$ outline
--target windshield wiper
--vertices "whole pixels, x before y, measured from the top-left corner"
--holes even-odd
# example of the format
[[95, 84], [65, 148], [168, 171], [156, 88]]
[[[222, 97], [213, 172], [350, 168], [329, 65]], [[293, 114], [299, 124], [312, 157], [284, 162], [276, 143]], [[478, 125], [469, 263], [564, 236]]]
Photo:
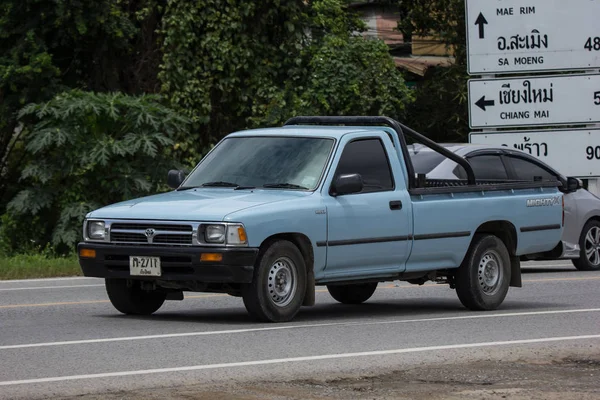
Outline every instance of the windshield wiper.
[[213, 182], [207, 182], [201, 185], [203, 187], [234, 187], [236, 188], [240, 186], [236, 183], [221, 181], [215, 181]]
[[309, 188], [303, 186], [290, 183], [267, 183], [262, 186], [265, 188], [282, 188], [295, 189], [299, 189], [308, 190]]
[[217, 181], [213, 182], [208, 182], [203, 184], [199, 186], [187, 186], [181, 187], [177, 189], [179, 191], [192, 189], [204, 187], [230, 187], [235, 189], [233, 190], [251, 189], [255, 189], [255, 186], [240, 186], [239, 184], [228, 182], [220, 181]]

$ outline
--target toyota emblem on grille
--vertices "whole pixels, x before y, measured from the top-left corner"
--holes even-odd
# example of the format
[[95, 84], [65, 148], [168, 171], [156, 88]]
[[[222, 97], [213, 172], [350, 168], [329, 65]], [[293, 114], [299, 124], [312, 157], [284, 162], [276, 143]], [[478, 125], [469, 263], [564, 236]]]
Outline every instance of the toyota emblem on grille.
[[151, 228], [149, 228], [145, 230], [145, 236], [147, 237], [148, 241], [148, 243], [152, 243], [152, 240], [155, 234], [155, 229]]

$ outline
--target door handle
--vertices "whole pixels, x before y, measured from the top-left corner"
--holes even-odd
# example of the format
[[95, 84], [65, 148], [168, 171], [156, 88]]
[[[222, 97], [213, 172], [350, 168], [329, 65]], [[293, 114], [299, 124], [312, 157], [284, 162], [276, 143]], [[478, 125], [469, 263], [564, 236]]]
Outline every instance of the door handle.
[[389, 206], [391, 210], [400, 210], [402, 207], [402, 202], [399, 200], [395, 200], [397, 201], [391, 201], [389, 202]]

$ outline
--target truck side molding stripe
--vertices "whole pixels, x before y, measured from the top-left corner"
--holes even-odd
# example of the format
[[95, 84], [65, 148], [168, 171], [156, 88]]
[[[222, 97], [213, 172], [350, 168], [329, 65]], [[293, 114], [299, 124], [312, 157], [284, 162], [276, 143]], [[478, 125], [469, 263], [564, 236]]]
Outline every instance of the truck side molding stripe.
[[330, 242], [323, 241], [317, 242], [317, 247], [331, 246], [340, 246], [360, 244], [381, 243], [387, 242], [404, 241], [410, 240], [412, 236], [394, 236], [392, 237], [366, 238], [360, 239], [341, 240], [329, 241]]
[[464, 232], [454, 232], [444, 233], [428, 234], [401, 236], [356, 239], [329, 241], [319, 241], [316, 243], [317, 247], [321, 247], [330, 246], [328, 247], [362, 244], [380, 243], [413, 240], [424, 240], [448, 238], [454, 238], [470, 236], [470, 232], [466, 231]]
[[556, 230], [561, 228], [561, 224], [553, 224], [551, 225], [543, 225], [535, 226], [521, 227], [520, 230], [522, 232], [531, 232], [549, 230]]
[[471, 233], [469, 231], [465, 231], [461, 232], [456, 232], [440, 233], [415, 235], [413, 240], [429, 240], [433, 239], [452, 238], [466, 237], [470, 236]]

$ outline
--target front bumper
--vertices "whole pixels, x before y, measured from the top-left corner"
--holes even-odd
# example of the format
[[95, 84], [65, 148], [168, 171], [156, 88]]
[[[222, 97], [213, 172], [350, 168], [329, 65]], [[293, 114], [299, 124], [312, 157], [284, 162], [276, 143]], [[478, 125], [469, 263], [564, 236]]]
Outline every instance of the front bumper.
[[[194, 281], [210, 283], [248, 283], [252, 282], [255, 261], [258, 254], [258, 249], [250, 248], [177, 247], [157, 246], [129, 246], [82, 242], [78, 244], [78, 255], [82, 249], [95, 250], [96, 258], [85, 258], [79, 257], [79, 263], [85, 276], [90, 277], [152, 280], [185, 281]], [[151, 256], [160, 257], [161, 263], [162, 277], [151, 277], [131, 276], [129, 270], [129, 256]], [[201, 253], [223, 253], [223, 259], [219, 262], [200, 262]]]

